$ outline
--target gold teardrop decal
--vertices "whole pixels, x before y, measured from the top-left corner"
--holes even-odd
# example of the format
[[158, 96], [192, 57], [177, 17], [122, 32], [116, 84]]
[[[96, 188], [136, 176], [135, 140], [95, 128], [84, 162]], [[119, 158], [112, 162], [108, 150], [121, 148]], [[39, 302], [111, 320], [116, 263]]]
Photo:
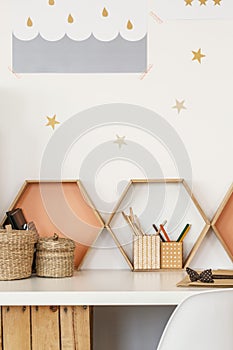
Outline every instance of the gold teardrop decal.
[[28, 17], [27, 21], [27, 25], [28, 27], [32, 27], [33, 25], [33, 23], [30, 17]]
[[68, 19], [68, 23], [73, 23], [74, 21], [74, 19], [71, 14], [69, 14]]
[[133, 25], [130, 20], [129, 20], [127, 24], [127, 28], [128, 30], [132, 30], [133, 29]]
[[55, 1], [53, 0], [49, 0], [49, 5], [53, 6], [55, 3]]
[[104, 8], [102, 12], [102, 16], [104, 17], [108, 17], [108, 12], [106, 8]]

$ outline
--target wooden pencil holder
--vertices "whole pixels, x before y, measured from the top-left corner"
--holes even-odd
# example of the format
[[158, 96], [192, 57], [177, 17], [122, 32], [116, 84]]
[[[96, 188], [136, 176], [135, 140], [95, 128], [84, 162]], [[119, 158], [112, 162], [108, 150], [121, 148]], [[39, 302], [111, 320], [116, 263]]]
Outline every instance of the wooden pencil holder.
[[144, 236], [139, 236], [135, 238], [133, 246], [134, 267], [134, 271], [143, 270], [152, 270], [159, 269], [160, 267], [160, 239], [158, 235], [142, 235]]
[[161, 268], [168, 269], [179, 269], [183, 267], [183, 243], [181, 242], [172, 241], [170, 242], [161, 242], [161, 253], [160, 251], [161, 260], [160, 262]]

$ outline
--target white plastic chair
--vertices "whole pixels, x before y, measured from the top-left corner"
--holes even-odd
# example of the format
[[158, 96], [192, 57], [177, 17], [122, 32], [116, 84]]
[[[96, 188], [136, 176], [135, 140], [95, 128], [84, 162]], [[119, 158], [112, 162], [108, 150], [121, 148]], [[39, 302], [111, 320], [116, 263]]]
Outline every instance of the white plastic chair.
[[165, 328], [159, 343], [157, 350], [233, 350], [233, 289], [218, 290], [203, 292], [189, 297], [178, 306], [172, 315]]

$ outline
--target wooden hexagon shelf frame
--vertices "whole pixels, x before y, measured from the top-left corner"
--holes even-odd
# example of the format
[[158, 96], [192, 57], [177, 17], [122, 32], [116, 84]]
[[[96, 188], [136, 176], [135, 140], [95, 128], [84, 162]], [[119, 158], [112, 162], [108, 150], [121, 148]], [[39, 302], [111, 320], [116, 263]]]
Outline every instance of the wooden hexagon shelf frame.
[[[95, 207], [80, 180], [63, 180], [59, 181], [53, 180], [44, 181], [34, 180], [26, 180], [9, 209], [10, 210], [20, 207], [23, 211], [25, 216], [28, 221], [34, 221], [40, 236], [52, 236], [55, 231], [59, 236], [68, 237], [76, 241], [75, 267], [80, 268], [91, 247], [98, 238], [105, 226], [103, 219]], [[3, 226], [6, 219], [6, 215], [1, 223]]]
[[216, 212], [211, 222], [211, 226], [214, 232], [232, 261], [233, 261], [233, 184], [232, 184]]
[[[188, 194], [192, 202], [196, 208], [203, 220], [205, 224], [203, 228], [193, 246], [188, 256], [184, 262], [183, 267], [184, 269], [189, 265], [200, 246], [202, 242], [210, 228], [210, 222], [201, 207], [188, 185], [184, 179], [132, 179], [126, 187], [119, 200], [114, 210], [108, 220], [106, 226], [108, 230], [112, 236], [117, 246], [121, 252], [132, 271], [134, 271], [133, 263], [124, 249], [119, 240], [114, 232], [114, 230], [111, 226], [112, 221], [125, 198], [129, 190], [132, 185], [137, 185], [150, 183], [165, 184], [182, 184], [184, 188]], [[159, 270], [154, 271], [161, 271], [161, 269], [157, 269]]]

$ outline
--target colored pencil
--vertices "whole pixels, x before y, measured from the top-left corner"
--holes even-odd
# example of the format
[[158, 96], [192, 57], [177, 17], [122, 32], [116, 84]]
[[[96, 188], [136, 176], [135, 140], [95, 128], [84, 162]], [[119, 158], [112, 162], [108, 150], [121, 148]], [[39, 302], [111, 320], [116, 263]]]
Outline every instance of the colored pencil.
[[167, 242], [170, 242], [170, 239], [167, 233], [162, 224], [160, 226], [161, 230], [163, 233], [165, 237]]
[[[190, 228], [190, 224], [186, 224], [186, 225], [179, 236], [177, 240], [177, 242], [179, 242], [185, 238], [183, 236], [185, 235], [185, 237], [188, 232]], [[188, 230], [187, 232], [185, 231]], [[182, 237], [184, 238], [182, 239], [182, 238]]]
[[183, 235], [180, 240], [180, 242], [182, 242], [189, 231], [191, 227], [191, 225], [189, 225]]

